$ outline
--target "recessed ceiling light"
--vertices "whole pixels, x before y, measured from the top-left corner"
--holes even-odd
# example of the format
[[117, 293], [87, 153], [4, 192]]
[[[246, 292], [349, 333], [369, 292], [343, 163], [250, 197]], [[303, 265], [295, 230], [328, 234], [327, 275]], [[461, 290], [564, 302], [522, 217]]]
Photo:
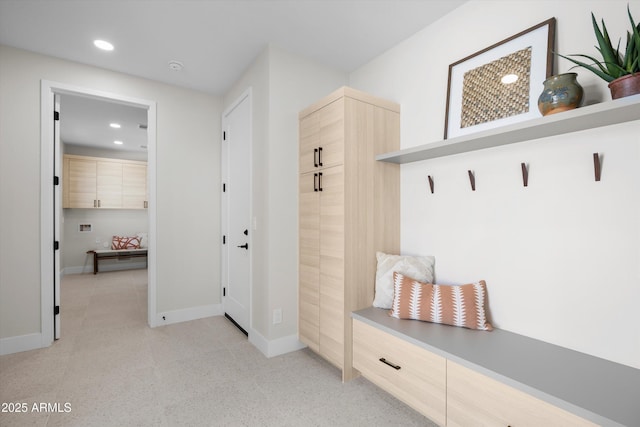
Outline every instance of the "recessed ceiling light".
[[94, 40], [94, 45], [100, 49], [107, 51], [111, 51], [115, 49], [114, 48], [113, 44], [103, 40]]
[[114, 144], [119, 145], [123, 145], [123, 141], [116, 140], [115, 139]]
[[511, 84], [517, 81], [518, 79], [518, 75], [514, 74], [506, 74], [508, 75], [504, 75], [501, 79], [501, 82], [504, 84]]
[[121, 128], [121, 125], [118, 123], [110, 123], [110, 125], [108, 125], [112, 128], [119, 129]]

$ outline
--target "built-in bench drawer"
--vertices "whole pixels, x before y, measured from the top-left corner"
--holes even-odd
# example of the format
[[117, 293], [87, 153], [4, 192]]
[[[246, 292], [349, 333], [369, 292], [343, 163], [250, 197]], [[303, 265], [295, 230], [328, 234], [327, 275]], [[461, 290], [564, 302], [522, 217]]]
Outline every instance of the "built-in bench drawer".
[[363, 376], [440, 425], [446, 425], [446, 359], [386, 333], [362, 322], [353, 320], [353, 366], [361, 372]]
[[550, 427], [595, 426], [597, 425], [536, 398], [453, 362], [447, 361], [447, 426], [503, 426], [534, 427], [543, 426]]

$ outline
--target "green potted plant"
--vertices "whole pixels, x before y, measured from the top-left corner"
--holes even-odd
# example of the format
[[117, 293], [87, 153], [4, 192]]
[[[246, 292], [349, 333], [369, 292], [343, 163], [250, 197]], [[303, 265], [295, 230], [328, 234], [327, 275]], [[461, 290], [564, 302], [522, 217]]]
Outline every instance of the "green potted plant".
[[[624, 52], [620, 51], [620, 40], [615, 50], [612, 44], [605, 23], [602, 19], [602, 31], [600, 28], [593, 13], [591, 14], [594, 31], [598, 44], [596, 48], [604, 59], [600, 60], [585, 54], [558, 55], [579, 66], [587, 69], [608, 82], [612, 97], [615, 99], [640, 93], [640, 23], [636, 25], [628, 7], [628, 14], [632, 29], [631, 32], [627, 31], [626, 47]], [[584, 57], [594, 62], [590, 64], [570, 57]]]

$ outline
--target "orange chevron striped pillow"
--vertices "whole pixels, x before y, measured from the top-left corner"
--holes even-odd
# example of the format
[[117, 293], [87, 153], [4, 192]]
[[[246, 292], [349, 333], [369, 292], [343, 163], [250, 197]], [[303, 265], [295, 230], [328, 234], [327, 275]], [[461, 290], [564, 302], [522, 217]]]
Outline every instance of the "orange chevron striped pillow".
[[491, 331], [493, 329], [487, 318], [485, 310], [486, 293], [486, 283], [482, 280], [476, 283], [463, 285], [439, 285], [422, 283], [394, 271], [394, 298], [392, 308], [389, 314], [393, 317], [404, 319], [413, 319], [474, 329]]
[[112, 236], [112, 241], [111, 250], [135, 249], [140, 249], [140, 240], [138, 237]]

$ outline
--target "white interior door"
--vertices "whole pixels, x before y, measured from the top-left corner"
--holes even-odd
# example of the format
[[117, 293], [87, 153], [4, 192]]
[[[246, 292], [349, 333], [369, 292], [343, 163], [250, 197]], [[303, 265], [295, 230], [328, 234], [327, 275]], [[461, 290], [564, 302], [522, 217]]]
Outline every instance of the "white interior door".
[[246, 333], [249, 331], [250, 324], [252, 231], [251, 222], [251, 94], [248, 90], [223, 114], [222, 168], [223, 189], [222, 198], [222, 227], [223, 233], [222, 268], [223, 304], [226, 316], [230, 319]]
[[62, 208], [61, 188], [62, 186], [61, 164], [60, 119], [60, 95], [54, 94], [54, 151], [54, 175], [58, 181], [54, 183], [53, 189], [54, 193], [54, 281], [54, 339], [59, 339], [61, 331], [60, 318], [60, 292], [61, 272], [60, 253]]

